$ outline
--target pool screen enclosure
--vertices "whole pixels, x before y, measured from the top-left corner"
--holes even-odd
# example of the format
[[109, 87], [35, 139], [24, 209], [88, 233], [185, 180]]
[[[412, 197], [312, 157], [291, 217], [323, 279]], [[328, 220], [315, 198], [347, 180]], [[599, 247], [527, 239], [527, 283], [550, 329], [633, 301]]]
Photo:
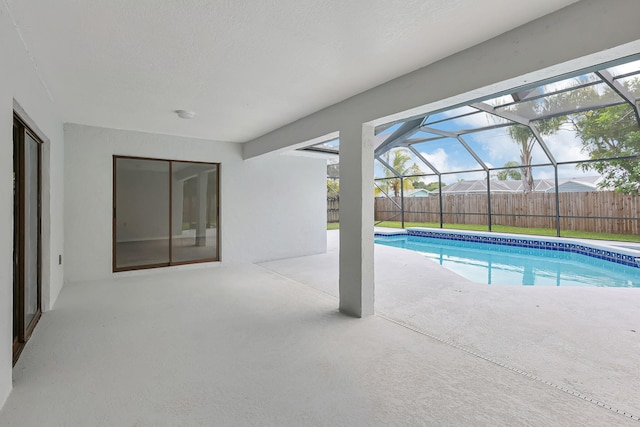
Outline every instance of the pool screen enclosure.
[[[486, 226], [488, 231], [498, 224], [556, 229], [556, 235], [573, 228], [624, 234], [638, 233], [638, 199], [640, 191], [640, 60], [635, 56], [516, 89], [447, 109], [377, 127], [374, 156], [375, 169], [376, 219], [378, 223], [385, 221], [410, 222], [428, 222], [434, 224], [469, 222]], [[339, 154], [339, 141], [333, 140], [304, 149], [321, 153]]]

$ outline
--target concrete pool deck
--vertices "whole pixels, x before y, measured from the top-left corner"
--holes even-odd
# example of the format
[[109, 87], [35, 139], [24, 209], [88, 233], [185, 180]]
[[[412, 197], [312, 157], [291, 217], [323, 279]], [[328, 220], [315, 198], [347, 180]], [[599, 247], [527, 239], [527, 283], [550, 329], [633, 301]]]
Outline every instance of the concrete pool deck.
[[[559, 287], [487, 286], [470, 282], [417, 253], [387, 246], [375, 245], [376, 277], [376, 313], [495, 362], [536, 377], [540, 381], [550, 383], [549, 387], [559, 387], [640, 417], [640, 289], [620, 288], [565, 288]], [[328, 252], [324, 254], [260, 264], [265, 267], [318, 289], [335, 297], [338, 291], [338, 254], [339, 230], [328, 231]]]
[[[14, 389], [0, 412], [1, 426], [172, 426], [176, 425], [293, 426], [310, 425], [361, 426], [415, 425], [490, 426], [639, 425], [637, 421], [584, 399], [588, 398], [636, 416], [640, 415], [639, 393], [640, 342], [638, 289], [587, 289], [483, 286], [466, 281], [416, 253], [376, 245], [376, 315], [360, 320], [337, 314], [338, 230], [327, 233], [329, 247], [325, 254], [252, 265], [234, 265], [123, 276], [107, 280], [69, 284], [64, 287], [53, 310], [45, 313], [14, 369]], [[584, 398], [565, 392], [562, 387], [584, 394]]]

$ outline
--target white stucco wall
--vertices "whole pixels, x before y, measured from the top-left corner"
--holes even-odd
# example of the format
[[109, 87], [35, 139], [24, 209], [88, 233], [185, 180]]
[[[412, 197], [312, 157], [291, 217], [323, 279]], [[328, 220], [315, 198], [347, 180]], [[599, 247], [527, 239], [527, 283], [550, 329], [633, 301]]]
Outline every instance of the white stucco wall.
[[322, 159], [290, 156], [275, 154], [245, 161], [245, 172], [247, 177], [245, 199], [251, 205], [246, 230], [250, 260], [255, 262], [326, 252], [326, 161]]
[[49, 141], [43, 152], [43, 217], [42, 229], [43, 246], [42, 250], [43, 260], [42, 270], [43, 278], [43, 310], [51, 308], [63, 284], [64, 267], [58, 265], [58, 254], [63, 254], [63, 188], [62, 169], [64, 153], [62, 123], [55, 113], [55, 104], [49, 97], [36, 72], [30, 57], [21, 42], [5, 9], [0, 6], [0, 406], [4, 403], [12, 385], [12, 363], [13, 257], [13, 156], [12, 133], [14, 100], [21, 106], [30, 120]]
[[267, 156], [250, 161], [243, 161], [241, 145], [237, 144], [146, 133], [108, 129], [71, 124], [65, 124], [65, 151], [65, 215], [67, 264], [65, 278], [68, 283], [112, 277], [111, 255], [112, 244], [112, 155], [119, 155], [221, 163], [221, 258], [223, 263], [244, 263], [318, 253], [326, 251], [326, 166], [324, 160], [277, 155]]

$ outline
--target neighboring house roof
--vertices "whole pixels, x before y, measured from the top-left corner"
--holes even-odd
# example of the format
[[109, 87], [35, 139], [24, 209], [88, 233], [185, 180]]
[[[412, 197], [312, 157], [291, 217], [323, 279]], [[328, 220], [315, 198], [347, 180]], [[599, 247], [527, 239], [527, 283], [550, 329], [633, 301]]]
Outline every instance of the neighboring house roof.
[[[595, 191], [598, 189], [597, 185], [601, 178], [600, 176], [586, 176], [588, 177], [566, 178], [562, 178], [558, 180], [558, 186], [559, 192], [584, 191]], [[472, 181], [461, 181], [446, 186], [442, 188], [442, 194], [456, 194], [487, 193], [487, 184], [486, 180], [474, 180]], [[500, 180], [490, 180], [491, 193], [518, 193], [523, 192], [523, 186], [522, 181]], [[555, 192], [555, 183], [553, 179], [540, 179], [534, 181], [533, 192]]]
[[[590, 192], [598, 190], [598, 184], [601, 178], [596, 176], [597, 180], [583, 180], [576, 178], [569, 179], [558, 183], [558, 192]], [[546, 190], [546, 192], [554, 192], [555, 188], [553, 187]]]

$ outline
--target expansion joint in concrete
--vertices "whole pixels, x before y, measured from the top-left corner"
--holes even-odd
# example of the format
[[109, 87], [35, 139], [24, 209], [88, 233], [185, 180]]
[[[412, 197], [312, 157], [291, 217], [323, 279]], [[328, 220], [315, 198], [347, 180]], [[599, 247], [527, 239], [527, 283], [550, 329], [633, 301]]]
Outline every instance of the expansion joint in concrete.
[[554, 383], [527, 372], [481, 354], [473, 350], [464, 347], [454, 342], [437, 336], [391, 317], [382, 313], [378, 312], [375, 314], [379, 317], [439, 342], [462, 351], [468, 354], [513, 372], [519, 375], [526, 377], [570, 395], [591, 403], [625, 417], [636, 421], [640, 421], [640, 416], [635, 415], [598, 400], [578, 391]]

